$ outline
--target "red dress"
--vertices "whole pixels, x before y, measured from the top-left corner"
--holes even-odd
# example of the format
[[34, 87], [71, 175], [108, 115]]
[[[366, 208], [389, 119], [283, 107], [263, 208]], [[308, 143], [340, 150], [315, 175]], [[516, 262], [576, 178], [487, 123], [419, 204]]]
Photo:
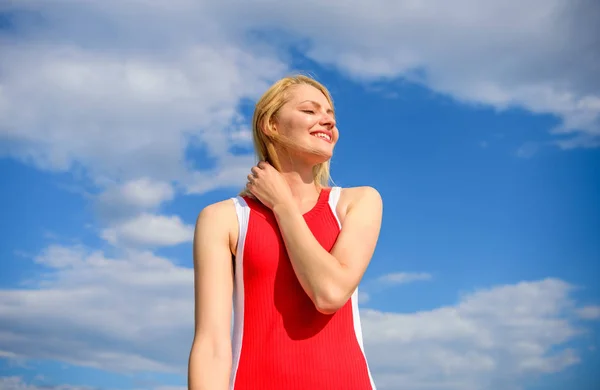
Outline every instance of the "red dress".
[[[275, 218], [272, 211], [254, 199], [238, 197], [234, 198], [239, 224], [239, 234], [237, 254], [235, 261], [233, 360], [230, 384], [230, 390], [358, 390], [375, 389], [365, 356], [363, 346], [356, 291], [344, 306], [332, 315], [321, 314], [300, 285], [291, 264]], [[308, 226], [320, 244], [328, 251], [332, 249], [340, 231], [340, 224], [335, 211], [340, 192], [339, 186], [322, 190], [317, 203], [304, 217]]]

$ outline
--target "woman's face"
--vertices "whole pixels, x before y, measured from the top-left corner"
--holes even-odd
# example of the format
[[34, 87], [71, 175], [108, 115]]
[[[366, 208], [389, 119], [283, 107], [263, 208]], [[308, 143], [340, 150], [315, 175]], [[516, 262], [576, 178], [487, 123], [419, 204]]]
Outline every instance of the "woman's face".
[[313, 163], [321, 163], [331, 158], [335, 144], [339, 137], [333, 110], [326, 97], [317, 89], [309, 85], [297, 85], [289, 89], [290, 98], [279, 111], [275, 120], [276, 131], [293, 143], [298, 150], [307, 151], [302, 155], [312, 155]]

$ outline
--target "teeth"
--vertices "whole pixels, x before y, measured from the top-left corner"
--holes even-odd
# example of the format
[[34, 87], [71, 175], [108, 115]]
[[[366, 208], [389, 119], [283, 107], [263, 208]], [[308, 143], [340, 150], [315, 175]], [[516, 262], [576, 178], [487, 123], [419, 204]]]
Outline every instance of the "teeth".
[[314, 136], [330, 141], [331, 139], [327, 134], [321, 133], [315, 133]]

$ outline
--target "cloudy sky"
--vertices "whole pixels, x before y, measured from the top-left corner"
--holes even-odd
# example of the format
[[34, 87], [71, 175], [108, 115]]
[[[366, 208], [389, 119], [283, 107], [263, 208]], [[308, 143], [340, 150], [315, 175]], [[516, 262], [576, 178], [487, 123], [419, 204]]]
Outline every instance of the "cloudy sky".
[[329, 87], [335, 100], [341, 138], [332, 162], [333, 179], [340, 186], [373, 185], [384, 198], [384, 220], [378, 248], [361, 285], [361, 309], [366, 350], [378, 388], [382, 390], [593, 390], [599, 385], [600, 276], [600, 174], [600, 4], [593, 0], [466, 0], [417, 2], [406, 0], [337, 1], [325, 2], [154, 0], [10, 0], [0, 2], [0, 299], [0, 390], [185, 389], [187, 361], [193, 330], [193, 284], [191, 242], [196, 215], [207, 204], [236, 195], [254, 160], [248, 127], [255, 99], [277, 78], [297, 71], [313, 75]]

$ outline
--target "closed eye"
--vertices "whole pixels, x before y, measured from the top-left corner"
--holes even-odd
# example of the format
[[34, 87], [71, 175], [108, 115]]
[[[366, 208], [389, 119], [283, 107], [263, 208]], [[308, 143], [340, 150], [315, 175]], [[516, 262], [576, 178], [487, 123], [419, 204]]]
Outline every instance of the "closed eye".
[[314, 114], [314, 111], [310, 110], [302, 110], [302, 112], [309, 113], [310, 114]]

